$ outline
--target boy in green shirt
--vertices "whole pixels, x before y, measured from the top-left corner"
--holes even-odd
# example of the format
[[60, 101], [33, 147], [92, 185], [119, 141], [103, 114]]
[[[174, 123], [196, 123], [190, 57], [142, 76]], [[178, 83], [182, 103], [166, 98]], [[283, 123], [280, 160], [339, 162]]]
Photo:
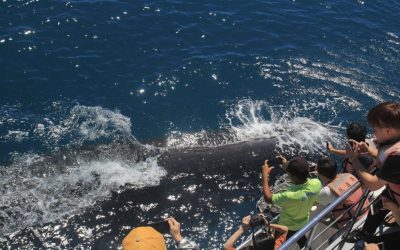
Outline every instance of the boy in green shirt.
[[[269, 179], [269, 175], [273, 168], [268, 165], [268, 160], [266, 160], [262, 170], [263, 190], [264, 201], [281, 207], [281, 210], [278, 224], [287, 226], [289, 230], [287, 237], [288, 239], [300, 229], [307, 224], [309, 220], [310, 210], [317, 198], [322, 186], [320, 181], [314, 178], [310, 179], [308, 178], [309, 172], [309, 166], [307, 161], [301, 157], [295, 157], [288, 161], [284, 158], [280, 156], [282, 160], [283, 167], [294, 184], [288, 187], [288, 190], [274, 194], [271, 193], [268, 181]], [[306, 235], [297, 241], [300, 248], [304, 247], [307, 241]]]

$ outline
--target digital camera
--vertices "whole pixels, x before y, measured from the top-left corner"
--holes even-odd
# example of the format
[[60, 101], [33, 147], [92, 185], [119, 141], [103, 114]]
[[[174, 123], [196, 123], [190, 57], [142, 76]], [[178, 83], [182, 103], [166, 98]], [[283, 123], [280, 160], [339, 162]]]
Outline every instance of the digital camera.
[[263, 219], [268, 217], [266, 216], [262, 213], [258, 213], [258, 214], [251, 215], [250, 220], [250, 226], [254, 228], [255, 227], [256, 227], [260, 226], [265, 225], [265, 219]]

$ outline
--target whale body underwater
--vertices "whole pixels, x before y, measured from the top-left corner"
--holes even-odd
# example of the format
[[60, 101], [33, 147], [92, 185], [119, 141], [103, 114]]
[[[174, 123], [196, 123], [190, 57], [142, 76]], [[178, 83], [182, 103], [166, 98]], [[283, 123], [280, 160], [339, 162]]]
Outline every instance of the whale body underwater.
[[[169, 216], [174, 216], [186, 226], [182, 229], [185, 234], [194, 235], [193, 239], [199, 241], [201, 246], [202, 237], [209, 232], [217, 231], [227, 226], [226, 221], [236, 224], [239, 211], [246, 213], [255, 210], [255, 203], [261, 195], [261, 184], [260, 173], [264, 160], [277, 156], [277, 138], [267, 138], [210, 147], [162, 148], [144, 146], [135, 142], [115, 142], [105, 145], [94, 145], [83, 147], [77, 150], [69, 150], [46, 157], [29, 166], [31, 175], [65, 174], [71, 166], [78, 169], [83, 162], [119, 159], [118, 161], [139, 162], [155, 156], [158, 166], [165, 170], [166, 174], [160, 179], [158, 184], [138, 188], [129, 183], [112, 190], [108, 197], [94, 202], [77, 213], [44, 223], [38, 221], [32, 225], [5, 236], [1, 242], [0, 246], [12, 248], [26, 247], [47, 248], [53, 245], [68, 248], [80, 247], [98, 249], [116, 248], [131, 228], [148, 222], [161, 220]], [[77, 183], [73, 189], [61, 192], [72, 192], [79, 197], [86, 189], [95, 189], [97, 184], [89, 184], [81, 185]], [[221, 235], [214, 238], [216, 246], [220, 246], [221, 237], [226, 237]], [[284, 171], [279, 169], [273, 172], [272, 180]], [[101, 182], [101, 177], [93, 170], [93, 175]], [[89, 231], [86, 236], [82, 231]]]

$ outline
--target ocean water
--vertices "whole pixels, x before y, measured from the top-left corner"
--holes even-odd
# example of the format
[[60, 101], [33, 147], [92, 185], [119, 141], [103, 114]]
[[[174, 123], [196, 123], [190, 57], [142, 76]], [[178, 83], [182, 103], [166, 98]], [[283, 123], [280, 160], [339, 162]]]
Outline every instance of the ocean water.
[[[351, 121], [366, 123], [366, 112], [381, 101], [399, 101], [400, 85], [400, 3], [396, 1], [260, 1], [95, 1], [2, 0], [0, 7], [0, 247], [7, 249], [119, 249], [123, 238], [132, 227], [172, 215], [182, 223], [182, 233], [197, 242], [202, 249], [221, 249], [224, 242], [240, 223], [242, 217], [255, 211], [255, 203], [261, 195], [260, 180], [261, 153], [239, 155], [258, 142], [274, 138], [274, 146], [265, 155], [283, 153], [289, 157], [295, 154], [305, 155], [311, 160], [326, 154], [324, 143], [328, 139], [338, 146], [343, 145], [345, 127]], [[206, 156], [226, 149], [232, 150], [229, 164]], [[173, 249], [171, 239], [167, 236], [167, 244]], [[176, 156], [164, 160], [167, 154]]]

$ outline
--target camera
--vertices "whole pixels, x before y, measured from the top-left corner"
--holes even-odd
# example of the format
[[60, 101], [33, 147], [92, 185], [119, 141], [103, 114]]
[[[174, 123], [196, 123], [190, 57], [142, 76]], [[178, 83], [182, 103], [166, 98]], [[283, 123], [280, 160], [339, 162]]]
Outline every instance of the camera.
[[249, 225], [250, 223], [250, 226], [254, 228], [260, 226], [265, 225], [265, 220], [267, 220], [263, 218], [267, 218], [263, 213], [259, 213], [257, 214], [251, 215]]
[[280, 165], [281, 163], [282, 165], [282, 159], [277, 157], [278, 158], [275, 158], [268, 160], [268, 165], [272, 167], [276, 167]]
[[169, 225], [167, 220], [163, 220], [165, 221], [154, 222], [150, 222], [144, 226], [149, 226], [154, 228], [157, 231], [162, 234], [166, 234], [169, 233]]

